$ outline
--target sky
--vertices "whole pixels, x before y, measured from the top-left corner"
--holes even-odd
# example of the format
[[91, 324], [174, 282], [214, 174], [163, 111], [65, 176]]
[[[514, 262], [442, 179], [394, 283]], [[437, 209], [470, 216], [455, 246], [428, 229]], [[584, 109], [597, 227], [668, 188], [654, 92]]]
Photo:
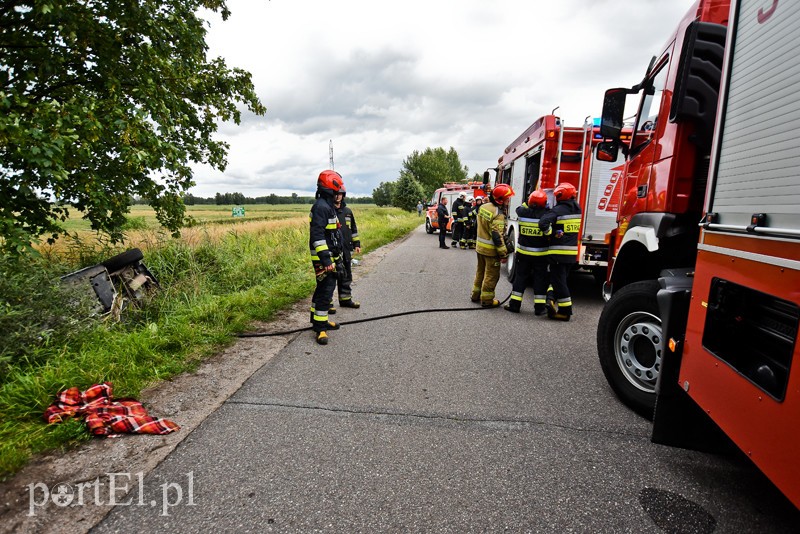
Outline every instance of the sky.
[[389, 2], [378, 0], [227, 0], [232, 15], [225, 21], [207, 12], [209, 57], [223, 57], [228, 66], [251, 71], [255, 90], [268, 111], [261, 117], [245, 111], [240, 124], [222, 123], [215, 137], [230, 144], [227, 169], [222, 173], [202, 164], [194, 167], [196, 186], [188, 191], [198, 197], [237, 191], [251, 197], [272, 194], [313, 195], [319, 173], [330, 166], [329, 143], [333, 144], [334, 168], [343, 176], [349, 196], [368, 196], [380, 183], [397, 180], [404, 160], [414, 152], [436, 147], [455, 148], [471, 176], [495, 165], [503, 150], [536, 119], [555, 110], [568, 126], [580, 126], [587, 116], [600, 116], [605, 89], [639, 83], [651, 57], [660, 51], [694, 0], [408, 0]]

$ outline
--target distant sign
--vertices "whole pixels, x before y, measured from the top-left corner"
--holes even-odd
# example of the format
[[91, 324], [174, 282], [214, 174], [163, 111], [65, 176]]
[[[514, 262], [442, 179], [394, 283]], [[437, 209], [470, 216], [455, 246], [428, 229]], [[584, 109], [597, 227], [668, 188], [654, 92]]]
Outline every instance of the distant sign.
[[245, 217], [245, 210], [244, 206], [234, 206], [232, 209], [232, 217]]

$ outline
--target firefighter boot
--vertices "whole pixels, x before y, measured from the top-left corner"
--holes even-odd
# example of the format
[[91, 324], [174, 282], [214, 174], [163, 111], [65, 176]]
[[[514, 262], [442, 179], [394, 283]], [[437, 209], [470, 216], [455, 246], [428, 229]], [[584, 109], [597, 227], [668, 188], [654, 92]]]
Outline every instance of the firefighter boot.
[[547, 313], [547, 310], [545, 304], [537, 303], [534, 306], [534, 315], [539, 316], [543, 315]]
[[326, 331], [316, 332], [316, 342], [321, 345], [327, 345], [328, 343], [328, 338]]
[[353, 308], [355, 309], [360, 308], [360, 303], [351, 299], [352, 298], [347, 298], [349, 299], [339, 301], [339, 305], [340, 307], [349, 308]]
[[332, 321], [327, 321], [327, 329], [330, 330], [337, 330], [340, 328], [340, 324]]
[[484, 302], [483, 300], [480, 305], [484, 308], [494, 308], [499, 307], [500, 303], [497, 299], [492, 299], [494, 300]]
[[508, 303], [504, 305], [504, 309], [511, 312], [516, 313], [520, 313], [521, 303], [520, 301], [513, 299], [508, 302]]

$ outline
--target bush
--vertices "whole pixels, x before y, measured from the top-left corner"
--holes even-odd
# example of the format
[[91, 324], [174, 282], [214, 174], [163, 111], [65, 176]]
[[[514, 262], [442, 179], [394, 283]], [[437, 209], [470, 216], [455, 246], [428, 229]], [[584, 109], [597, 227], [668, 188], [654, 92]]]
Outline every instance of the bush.
[[47, 266], [44, 261], [35, 259], [12, 259], [5, 256], [0, 258], [0, 384], [4, 381], [11, 366], [24, 366], [36, 363], [42, 363], [46, 353], [43, 349], [51, 344], [60, 345], [91, 328], [93, 324], [88, 319], [97, 303], [89, 285], [82, 287], [63, 284], [60, 280], [61, 273], [58, 266]]

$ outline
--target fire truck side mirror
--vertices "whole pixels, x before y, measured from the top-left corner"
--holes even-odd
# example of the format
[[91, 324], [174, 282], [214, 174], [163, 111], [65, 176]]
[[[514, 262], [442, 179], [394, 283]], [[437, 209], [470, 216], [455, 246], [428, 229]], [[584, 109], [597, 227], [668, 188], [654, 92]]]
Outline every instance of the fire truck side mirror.
[[610, 162], [614, 162], [617, 160], [620, 144], [615, 141], [605, 141], [598, 143], [596, 150], [596, 158], [601, 161]]
[[600, 134], [605, 138], [610, 138], [617, 141], [620, 137], [623, 126], [624, 112], [627, 95], [631, 94], [631, 90], [623, 88], [614, 88], [606, 91], [604, 98], [600, 129]]
[[490, 174], [488, 170], [485, 170], [483, 174], [483, 183], [484, 185], [489, 183], [490, 178]]

